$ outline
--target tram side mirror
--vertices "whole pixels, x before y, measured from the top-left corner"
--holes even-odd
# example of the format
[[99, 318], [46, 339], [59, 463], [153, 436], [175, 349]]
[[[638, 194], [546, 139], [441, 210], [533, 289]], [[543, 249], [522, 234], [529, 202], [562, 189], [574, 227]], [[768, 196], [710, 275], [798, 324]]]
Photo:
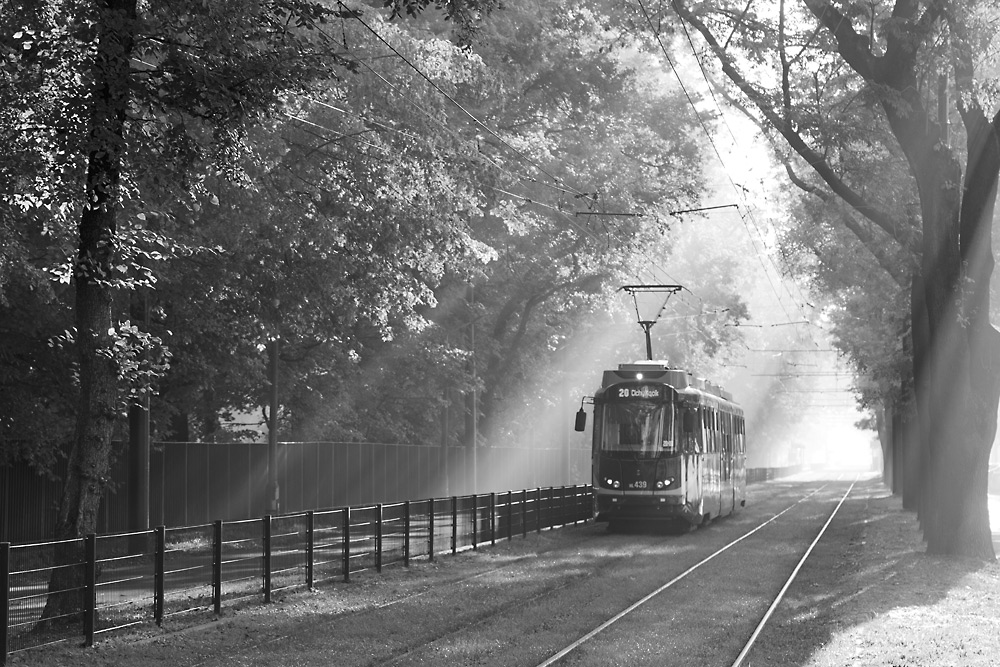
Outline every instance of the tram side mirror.
[[690, 411], [684, 411], [682, 418], [682, 427], [684, 433], [693, 433], [695, 430], [694, 414]]
[[576, 414], [575, 419], [575, 431], [579, 432], [583, 432], [586, 426], [587, 416], [585, 411], [583, 407], [581, 407]]

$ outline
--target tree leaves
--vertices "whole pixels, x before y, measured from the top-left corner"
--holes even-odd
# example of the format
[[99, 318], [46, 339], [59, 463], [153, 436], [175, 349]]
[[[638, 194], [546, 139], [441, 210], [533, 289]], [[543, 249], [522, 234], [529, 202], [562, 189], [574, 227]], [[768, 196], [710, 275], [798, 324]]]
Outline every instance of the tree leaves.
[[[261, 349], [276, 337], [282, 338], [281, 382], [287, 428], [316, 437], [364, 433], [367, 418], [384, 437], [433, 433], [429, 414], [474, 385], [499, 398], [517, 382], [526, 364], [541, 363], [566, 343], [574, 324], [633, 269], [636, 248], [664, 240], [661, 212], [696, 202], [700, 174], [696, 146], [677, 119], [691, 118], [683, 100], [641, 72], [651, 61], [638, 42], [622, 38], [606, 9], [581, 0], [553, 8], [512, 10], [492, 23], [482, 22], [492, 3], [390, 3], [390, 18], [430, 11], [420, 18], [391, 23], [374, 11], [277, 1], [225, 7], [190, 1], [146, 8], [136, 17], [135, 56], [132, 61], [113, 268], [100, 283], [119, 292], [141, 291], [149, 301], [150, 324], [119, 305], [107, 354], [116, 354], [122, 387], [156, 385], [163, 396], [153, 399], [154, 428], [168, 434], [167, 415], [182, 417], [207, 437], [222, 412], [257, 409], [265, 380]], [[19, 174], [37, 174], [29, 204], [61, 240], [70, 238], [83, 171], [76, 162], [89, 144], [85, 80], [50, 99], [51, 117], [70, 124], [74, 133], [55, 142], [50, 135], [10, 134], [21, 145]], [[60, 64], [52, 73], [19, 66], [18, 82], [71, 75], [96, 55], [86, 45], [87, 28], [55, 17], [45, 29], [71, 32], [77, 50], [62, 52], [53, 36], [45, 52]], [[383, 358], [406, 367], [406, 382], [434, 398], [421, 410], [397, 406], [377, 418], [375, 394], [403, 376]], [[482, 362], [478, 381], [469, 378], [468, 317], [479, 321]], [[51, 275], [69, 281], [73, 243], [59, 247], [45, 266]], [[442, 39], [432, 17], [438, 10], [459, 23], [458, 44]], [[41, 157], [60, 168], [59, 188], [45, 192]], [[470, 279], [477, 284], [471, 316], [460, 295]], [[604, 212], [650, 212], [648, 219], [615, 217]], [[374, 368], [386, 378], [383, 383], [365, 382]]]

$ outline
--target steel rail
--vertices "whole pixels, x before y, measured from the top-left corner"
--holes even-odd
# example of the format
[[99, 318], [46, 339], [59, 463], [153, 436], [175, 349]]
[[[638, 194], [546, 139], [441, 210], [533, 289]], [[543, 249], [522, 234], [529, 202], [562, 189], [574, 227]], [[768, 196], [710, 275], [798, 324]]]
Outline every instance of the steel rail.
[[[574, 583], [576, 580], [567, 580], [546, 588], [529, 598], [514, 601], [472, 621], [458, 626], [427, 642], [377, 663], [381, 667], [392, 667], [446, 638], [453, 637], [468, 630], [485, 625], [514, 608], [544, 597], [555, 591], [563, 589]], [[724, 551], [752, 535], [825, 488], [826, 483], [810, 492], [770, 518], [676, 577], [659, 589], [657, 593], [676, 583], [696, 569]], [[551, 664], [628, 613], [656, 595], [655, 593], [647, 596], [566, 649], [553, 656], [539, 666]], [[474, 575], [458, 579], [448, 585], [460, 583], [502, 570], [529, 560], [534, 560], [540, 555], [559, 548], [553, 547], [515, 560]], [[647, 553], [655, 547], [646, 547], [626, 556], [620, 556], [590, 572], [588, 576], [593, 576], [594, 572], [608, 569], [615, 566], [621, 559], [634, 557], [636, 554]], [[402, 602], [427, 593], [429, 589], [392, 602]], [[364, 613], [377, 610], [371, 608], [355, 613]]]
[[548, 667], [556, 663], [563, 658], [645, 604], [684, 579], [698, 569], [726, 551], [753, 535], [820, 491], [828, 485], [824, 485], [814, 490], [783, 510], [701, 560], [639, 600], [624, 609], [600, 625], [540, 663], [535, 667]]
[[854, 480], [831, 513], [822, 527], [806, 551], [801, 558], [767, 610], [734, 662], [731, 667], [739, 667], [750, 651], [765, 626], [804, 564], [824, 534], [857, 483], [857, 479]]

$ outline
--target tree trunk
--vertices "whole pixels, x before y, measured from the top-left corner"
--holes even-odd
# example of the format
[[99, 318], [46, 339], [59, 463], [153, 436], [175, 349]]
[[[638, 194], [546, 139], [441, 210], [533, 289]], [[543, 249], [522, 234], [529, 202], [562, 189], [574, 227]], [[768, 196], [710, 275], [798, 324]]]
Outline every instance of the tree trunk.
[[[928, 9], [917, 2], [898, 2], [894, 4], [891, 29], [883, 30], [877, 50], [867, 34], [857, 32], [854, 20], [842, 11], [847, 4], [830, 0], [803, 0], [804, 5], [837, 44], [837, 52], [877, 97], [917, 185], [923, 231], [919, 274], [924, 284], [914, 283], [912, 293], [914, 378], [919, 441], [909, 443], [908, 454], [918, 450], [921, 482], [913, 487], [929, 552], [994, 559], [986, 502], [986, 464], [996, 426], [1000, 341], [989, 321], [989, 283], [992, 272], [991, 225], [1000, 168], [1000, 143], [997, 139], [1000, 115], [989, 122], [983, 114], [975, 88], [975, 64], [981, 56], [963, 14], [946, 2]], [[871, 204], [850, 186], [813, 150], [771, 98], [749, 83], [736, 68], [735, 61], [703, 22], [680, 0], [671, 0], [676, 13], [699, 30], [718, 57], [725, 72], [838, 196], [909, 249], [908, 235], [899, 235], [895, 229], [908, 229], [906, 222]], [[921, 80], [927, 50], [940, 37], [939, 25], [946, 25], [950, 35], [951, 65], [958, 93], [954, 98], [966, 129], [968, 159], [963, 183], [962, 168], [949, 144], [946, 113], [929, 114]], [[937, 100], [941, 106], [949, 102], [943, 93]], [[928, 21], [937, 11], [941, 21]], [[787, 98], [782, 110], [792, 107]]]
[[116, 362], [111, 356], [113, 291], [109, 281], [112, 275], [125, 114], [128, 102], [128, 77], [136, 8], [134, 0], [110, 0], [99, 5], [99, 41], [91, 75], [95, 83], [91, 122], [87, 177], [86, 202], [80, 219], [78, 255], [75, 267], [75, 314], [80, 387], [77, 405], [75, 434], [55, 529], [55, 538], [64, 541], [55, 551], [53, 572], [49, 585], [49, 596], [41, 618], [73, 620], [82, 609], [83, 550], [82, 537], [96, 531], [98, 508], [109, 479], [112, 431], [119, 412]]
[[920, 373], [928, 373], [924, 385], [928, 419], [928, 455], [924, 476], [926, 495], [921, 518], [929, 553], [994, 559], [987, 507], [987, 463], [995, 426], [997, 403], [995, 373], [991, 367], [994, 338], [988, 320], [988, 310], [975, 303], [974, 294], [982, 294], [980, 280], [988, 282], [993, 266], [969, 267], [960, 237], [963, 204], [957, 184], [962, 176], [957, 162], [944, 150], [935, 150], [914, 167], [920, 186], [924, 244], [922, 266], [929, 344]]
[[[994, 559], [987, 508], [986, 465], [995, 427], [997, 406], [996, 334], [989, 322], [989, 283], [992, 272], [991, 225], [1000, 155], [996, 129], [984, 117], [967, 85], [957, 99], [967, 132], [968, 159], [963, 182], [962, 167], [948, 143], [945, 118], [932, 119], [925, 108], [917, 75], [920, 46], [933, 37], [926, 24], [917, 20], [916, 3], [899, 5], [899, 29], [887, 32], [884, 53], [877, 56], [831, 3], [821, 0], [805, 0], [808, 7], [836, 38], [838, 49], [850, 66], [871, 84], [893, 91], [880, 102], [896, 139], [905, 154], [919, 194], [922, 229], [921, 266], [922, 290], [914, 289], [912, 306], [925, 309], [914, 313], [914, 360], [918, 413], [922, 415], [921, 432], [926, 434], [925, 456], [921, 456], [920, 517], [929, 552]], [[956, 68], [956, 79], [971, 73], [970, 65]], [[919, 320], [926, 316], [926, 330]], [[925, 346], [919, 339], [925, 333]]]
[[992, 226], [1000, 164], [1000, 141], [997, 130], [1000, 115], [990, 123], [977, 107], [969, 108], [963, 105], [960, 109], [966, 126], [968, 155], [959, 216], [959, 242], [960, 262], [957, 288], [960, 310], [952, 321], [962, 323], [956, 327], [955, 344], [965, 356], [968, 366], [956, 366], [956, 370], [967, 369], [962, 379], [967, 385], [958, 388], [962, 395], [956, 397], [963, 409], [953, 412], [962, 419], [960, 424], [962, 440], [949, 450], [941, 463], [954, 465], [965, 476], [959, 479], [948, 499], [953, 505], [947, 519], [933, 535], [928, 535], [928, 550], [933, 553], [950, 553], [995, 559], [987, 505], [989, 456], [996, 433], [998, 401], [1000, 397], [1000, 335], [989, 321], [990, 281], [994, 268], [992, 249]]
[[903, 504], [904, 509], [918, 512], [918, 517], [923, 517], [922, 508], [929, 482], [927, 474], [930, 453], [928, 439], [931, 410], [928, 398], [927, 384], [929, 375], [927, 364], [930, 337], [923, 278], [919, 269], [911, 275], [910, 308], [911, 333], [909, 337], [912, 375], [908, 393], [911, 399], [904, 432], [906, 456]]
[[896, 437], [896, 411], [891, 401], [886, 401], [875, 413], [876, 427], [882, 455], [882, 466], [881, 475], [883, 483], [891, 489], [894, 494], [898, 493], [894, 471], [895, 456], [894, 449]]

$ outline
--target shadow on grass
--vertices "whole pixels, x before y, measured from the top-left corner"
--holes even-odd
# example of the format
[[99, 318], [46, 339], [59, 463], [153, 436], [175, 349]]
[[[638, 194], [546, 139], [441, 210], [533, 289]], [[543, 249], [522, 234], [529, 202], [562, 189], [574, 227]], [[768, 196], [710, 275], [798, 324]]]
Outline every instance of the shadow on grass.
[[[978, 580], [976, 575], [992, 564], [973, 559], [927, 556], [915, 514], [902, 509], [900, 498], [891, 496], [882, 484], [874, 480], [859, 485], [813, 553], [755, 645], [751, 657], [754, 664], [766, 664], [776, 667], [816, 664], [816, 654], [821, 651], [828, 653], [817, 664], [863, 664], [864, 646], [877, 653], [895, 650], [921, 654], [921, 641], [932, 642], [931, 634], [940, 631], [945, 637], [948, 612], [933, 607], [946, 604], [949, 594]], [[996, 549], [1000, 534], [994, 527], [994, 544]]]

